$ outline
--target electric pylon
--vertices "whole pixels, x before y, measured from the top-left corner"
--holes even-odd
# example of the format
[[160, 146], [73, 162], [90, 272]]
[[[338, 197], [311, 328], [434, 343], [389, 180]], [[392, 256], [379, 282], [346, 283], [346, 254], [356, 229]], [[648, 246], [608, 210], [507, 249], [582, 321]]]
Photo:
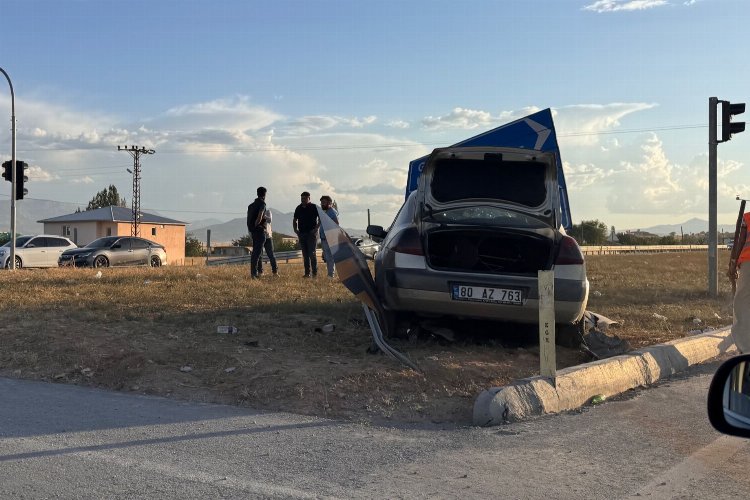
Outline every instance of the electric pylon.
[[141, 215], [140, 210], [140, 156], [143, 154], [154, 154], [155, 150], [133, 145], [129, 146], [117, 146], [118, 151], [127, 151], [133, 157], [134, 163], [134, 167], [132, 172], [133, 178], [132, 207], [132, 215], [131, 236], [140, 236], [140, 219]]

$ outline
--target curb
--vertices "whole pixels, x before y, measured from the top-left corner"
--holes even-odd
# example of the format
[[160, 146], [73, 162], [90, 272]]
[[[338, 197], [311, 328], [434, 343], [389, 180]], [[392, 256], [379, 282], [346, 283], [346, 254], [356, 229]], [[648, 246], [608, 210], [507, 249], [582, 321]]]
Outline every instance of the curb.
[[630, 353], [567, 368], [557, 371], [556, 381], [540, 376], [519, 380], [507, 386], [488, 389], [479, 394], [474, 404], [473, 415], [473, 424], [477, 426], [489, 426], [522, 420], [529, 417], [575, 409], [589, 403], [594, 396], [601, 395], [610, 397], [634, 388], [648, 385], [685, 370], [690, 366], [736, 350], [731, 334], [731, 325], [717, 330], [637, 350]]

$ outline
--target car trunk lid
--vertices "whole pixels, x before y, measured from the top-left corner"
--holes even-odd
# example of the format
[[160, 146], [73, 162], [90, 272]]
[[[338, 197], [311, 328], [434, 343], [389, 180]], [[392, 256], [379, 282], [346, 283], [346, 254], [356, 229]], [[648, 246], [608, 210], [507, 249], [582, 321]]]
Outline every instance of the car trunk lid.
[[552, 228], [559, 228], [560, 206], [558, 199], [556, 164], [554, 153], [514, 148], [457, 147], [436, 149], [430, 156], [421, 175], [418, 187], [422, 219], [429, 218], [436, 212], [463, 207], [485, 206], [504, 209], [535, 218]]

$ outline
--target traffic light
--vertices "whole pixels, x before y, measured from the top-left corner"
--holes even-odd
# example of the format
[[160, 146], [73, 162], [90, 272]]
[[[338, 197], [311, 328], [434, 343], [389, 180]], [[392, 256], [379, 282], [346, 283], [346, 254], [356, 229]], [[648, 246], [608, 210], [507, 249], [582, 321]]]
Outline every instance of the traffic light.
[[19, 200], [23, 199], [24, 195], [28, 194], [28, 190], [24, 188], [24, 183], [28, 181], [28, 177], [24, 174], [28, 167], [27, 163], [22, 161], [16, 160], [16, 188], [15, 199]]
[[12, 182], [12, 163], [11, 161], [7, 161], [2, 164], [3, 170], [2, 177], [6, 180], [10, 182]]
[[732, 116], [744, 113], [745, 111], [745, 103], [731, 103], [727, 101], [720, 101], [722, 105], [722, 137], [720, 142], [725, 142], [730, 140], [732, 135], [743, 132], [745, 129], [745, 122], [731, 122]]

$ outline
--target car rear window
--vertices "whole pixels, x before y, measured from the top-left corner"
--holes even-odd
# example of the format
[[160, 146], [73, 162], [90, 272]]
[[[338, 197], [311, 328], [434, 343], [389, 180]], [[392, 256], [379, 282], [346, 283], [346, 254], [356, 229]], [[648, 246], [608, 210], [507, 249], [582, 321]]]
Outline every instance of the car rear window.
[[466, 199], [496, 199], [533, 207], [541, 205], [546, 199], [546, 190], [545, 177], [546, 165], [540, 162], [526, 161], [505, 161], [494, 159], [477, 160], [456, 158], [457, 159], [442, 159], [437, 161], [432, 174], [431, 187], [432, 196], [439, 202], [449, 202]]

